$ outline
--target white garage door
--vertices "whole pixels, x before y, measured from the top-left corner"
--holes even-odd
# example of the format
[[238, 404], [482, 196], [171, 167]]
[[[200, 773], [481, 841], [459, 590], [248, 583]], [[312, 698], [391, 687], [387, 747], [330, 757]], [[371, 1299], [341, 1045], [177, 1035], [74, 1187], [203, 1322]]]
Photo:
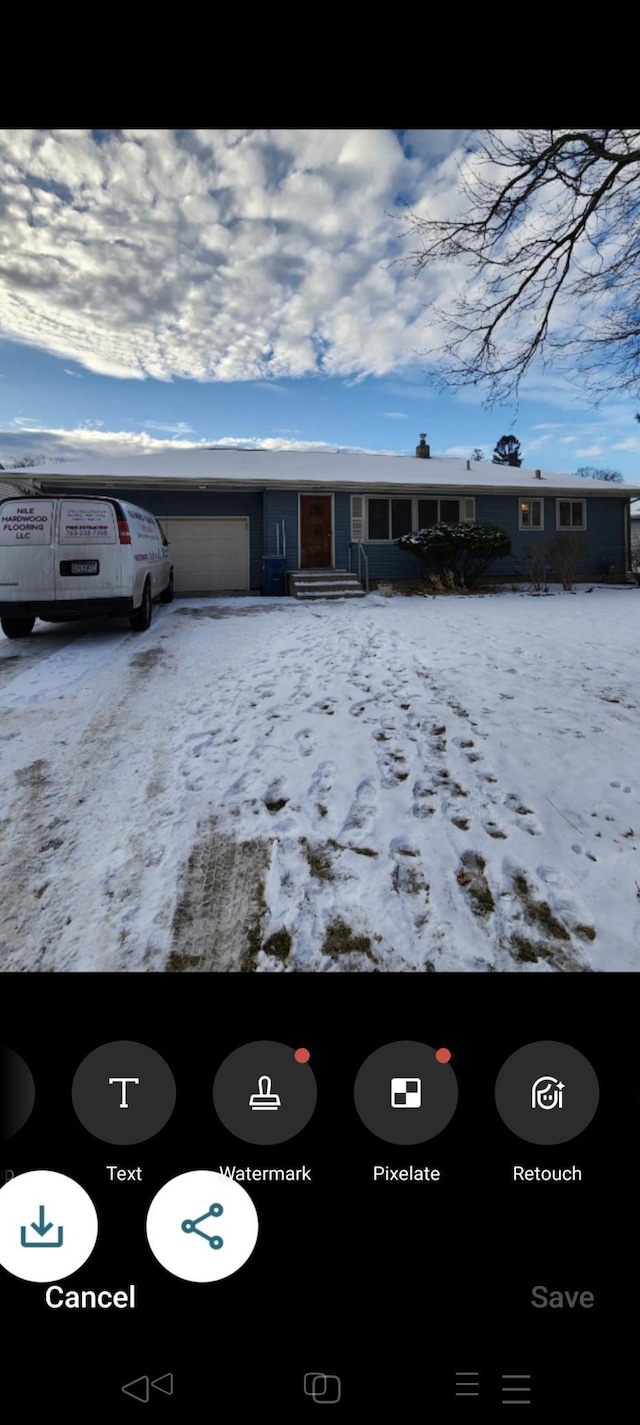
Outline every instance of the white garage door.
[[249, 590], [249, 518], [159, 517], [160, 523], [171, 545], [171, 554], [174, 570], [175, 593], [204, 593]]

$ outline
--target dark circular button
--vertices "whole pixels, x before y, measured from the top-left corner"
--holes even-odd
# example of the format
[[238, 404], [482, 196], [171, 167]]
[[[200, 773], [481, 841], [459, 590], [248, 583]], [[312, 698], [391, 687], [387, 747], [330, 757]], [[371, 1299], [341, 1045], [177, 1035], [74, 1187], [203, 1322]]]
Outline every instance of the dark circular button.
[[115, 1041], [101, 1046], [86, 1057], [79, 1066], [72, 1083], [72, 1098], [74, 1110], [85, 1128], [95, 1136], [106, 1142], [116, 1144], [134, 1144], [148, 1140], [162, 1129], [173, 1112], [176, 1096], [176, 1085], [170, 1069], [162, 1057], [149, 1047], [132, 1041]]
[[7, 1139], [19, 1131], [26, 1123], [32, 1111], [35, 1100], [35, 1086], [32, 1074], [26, 1063], [16, 1051], [3, 1046], [0, 1050], [0, 1137]]
[[426, 1142], [441, 1132], [453, 1117], [458, 1102], [458, 1089], [456, 1077], [444, 1051], [416, 1041], [397, 1041], [383, 1046], [368, 1057], [359, 1070], [354, 1087], [355, 1106], [362, 1121], [373, 1134], [387, 1142], [406, 1145]]
[[528, 1142], [543, 1145], [552, 1145], [567, 1142], [579, 1135], [591, 1121], [597, 1109], [599, 1100], [599, 1084], [593, 1067], [581, 1053], [567, 1044], [555, 1041], [538, 1041], [522, 1047], [509, 1057], [501, 1069], [496, 1082], [495, 1095], [497, 1109], [506, 1126], [520, 1138]]
[[275, 1041], [258, 1041], [242, 1046], [227, 1057], [216, 1074], [213, 1086], [214, 1105], [219, 1118], [236, 1137], [253, 1144], [276, 1144], [289, 1140], [304, 1128], [314, 1112], [317, 1098], [316, 1080], [304, 1051]]

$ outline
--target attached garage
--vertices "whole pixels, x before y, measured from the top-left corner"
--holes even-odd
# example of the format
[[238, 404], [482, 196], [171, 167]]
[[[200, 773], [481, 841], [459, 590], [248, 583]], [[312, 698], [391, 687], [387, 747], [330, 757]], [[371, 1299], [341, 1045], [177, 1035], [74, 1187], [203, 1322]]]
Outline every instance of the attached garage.
[[250, 587], [249, 566], [249, 519], [244, 517], [225, 518], [219, 517], [168, 517], [158, 514], [161, 525], [170, 543], [174, 569], [174, 585], [176, 594], [207, 594], [217, 592], [248, 591]]

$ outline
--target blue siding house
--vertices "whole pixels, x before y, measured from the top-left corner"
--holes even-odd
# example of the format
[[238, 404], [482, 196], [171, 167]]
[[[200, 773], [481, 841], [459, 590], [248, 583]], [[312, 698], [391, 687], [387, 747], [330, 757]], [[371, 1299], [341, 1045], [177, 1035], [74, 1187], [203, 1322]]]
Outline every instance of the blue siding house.
[[526, 577], [527, 550], [572, 533], [584, 536], [584, 552], [576, 574], [580, 580], [627, 579], [631, 570], [630, 501], [640, 495], [640, 488], [535, 470], [431, 457], [423, 436], [414, 456], [224, 448], [171, 449], [143, 456], [66, 461], [28, 471], [35, 488], [81, 497], [107, 492], [149, 509], [160, 519], [173, 549], [176, 593], [246, 592], [263, 588], [264, 560], [277, 560], [286, 575], [304, 575], [306, 582], [346, 571], [367, 573], [369, 581], [415, 579], [423, 568], [413, 556], [397, 548], [396, 538], [440, 521], [490, 523], [508, 532], [512, 554], [492, 564], [490, 574], [504, 580]]

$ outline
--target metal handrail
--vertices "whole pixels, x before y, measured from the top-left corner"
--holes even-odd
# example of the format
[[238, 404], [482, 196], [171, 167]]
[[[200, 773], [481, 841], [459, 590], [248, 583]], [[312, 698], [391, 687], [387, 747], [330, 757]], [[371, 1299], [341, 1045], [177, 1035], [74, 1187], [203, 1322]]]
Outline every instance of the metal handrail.
[[365, 566], [365, 590], [368, 595], [369, 589], [369, 583], [368, 560], [363, 544], [359, 541], [357, 546], [358, 552], [358, 579], [362, 584], [361, 569], [361, 556]]

